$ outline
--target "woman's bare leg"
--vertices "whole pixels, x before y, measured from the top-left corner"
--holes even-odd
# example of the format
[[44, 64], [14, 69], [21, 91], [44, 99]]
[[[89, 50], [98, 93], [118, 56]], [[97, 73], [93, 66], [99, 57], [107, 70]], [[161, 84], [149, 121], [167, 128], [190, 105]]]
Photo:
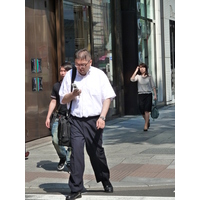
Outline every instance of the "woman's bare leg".
[[145, 112], [145, 116], [144, 114], [143, 117], [145, 121], [144, 130], [147, 130], [148, 129], [149, 117], [149, 112]]

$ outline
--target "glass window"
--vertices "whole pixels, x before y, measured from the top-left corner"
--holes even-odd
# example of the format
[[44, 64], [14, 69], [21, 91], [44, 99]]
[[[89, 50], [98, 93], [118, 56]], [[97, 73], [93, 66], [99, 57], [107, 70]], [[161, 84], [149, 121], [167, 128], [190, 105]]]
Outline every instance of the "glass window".
[[107, 75], [112, 85], [113, 81], [113, 75], [112, 54], [112, 46], [111, 25], [111, 21], [110, 4], [110, 0], [103, 0], [105, 1], [99, 0], [94, 0], [93, 3], [93, 27], [94, 47], [94, 66], [99, 68], [103, 70]]
[[[140, 64], [142, 62], [146, 63], [148, 65], [149, 69], [149, 75], [150, 73], [153, 77], [156, 84], [156, 68], [155, 63], [156, 65], [155, 58], [155, 26], [151, 19], [147, 19], [149, 18], [153, 18], [154, 12], [153, 13], [154, 8], [153, 5], [154, 1], [152, 0], [146, 0], [142, 1], [140, 0], [140, 4], [143, 3], [141, 4], [145, 3], [146, 5], [146, 13], [145, 10], [141, 8], [141, 16], [138, 12], [137, 26], [138, 34], [138, 64]], [[144, 11], [145, 13], [142, 12]], [[148, 17], [143, 17], [146, 16]]]
[[90, 38], [89, 19], [89, 15], [88, 6], [80, 5], [64, 1], [63, 0], [63, 5], [64, 25], [65, 46], [65, 60], [68, 61], [74, 62], [74, 52], [78, 49], [82, 48], [86, 48], [90, 51]]
[[149, 67], [149, 71], [151, 75], [153, 71], [154, 71], [153, 75], [155, 72], [153, 69], [155, 66], [155, 46], [154, 35], [155, 37], [154, 25], [152, 22], [143, 20], [144, 19], [138, 19], [138, 23], [140, 28], [138, 28], [138, 64], [142, 62], [146, 63]]
[[137, 9], [138, 15], [143, 16], [141, 17], [145, 17], [145, 0], [137, 0]]
[[[104, 71], [108, 78], [111, 84], [113, 85], [113, 72], [112, 51], [112, 44], [111, 23], [111, 17], [110, 0], [93, 0], [92, 10], [93, 16], [93, 28], [94, 48], [94, 55], [93, 66], [97, 67]], [[111, 103], [110, 107], [114, 108], [116, 107], [115, 100], [115, 98]]]
[[138, 61], [139, 63], [144, 62], [146, 61], [144, 61], [145, 51], [144, 53], [145, 47], [145, 37], [144, 33], [145, 25], [145, 21], [141, 19], [139, 19], [137, 20], [138, 30]]
[[[90, 7], [83, 5], [76, 4], [68, 2], [64, 0], [63, 2], [64, 20], [64, 25], [65, 47], [65, 60], [68, 61], [74, 62], [74, 52], [78, 49], [82, 48], [86, 48], [91, 51], [90, 34], [90, 26], [89, 22], [92, 21], [93, 31], [93, 53], [93, 66], [97, 67], [104, 71], [113, 86], [113, 74], [112, 51], [112, 45], [111, 22], [111, 17], [110, 0], [93, 0], [91, 8], [92, 8], [92, 20], [90, 20], [89, 9]], [[110, 106], [112, 108], [116, 108], [115, 100], [113, 100]]]
[[147, 18], [152, 19], [154, 19], [154, 4], [153, 6], [154, 1], [152, 0], [146, 0], [146, 4], [147, 14]]
[[137, 12], [138, 16], [151, 19], [154, 19], [154, 0], [137, 0]]
[[[147, 45], [148, 53], [147, 51], [148, 58], [147, 63], [149, 67], [149, 72], [153, 77], [154, 78], [156, 78], [155, 63], [156, 63], [155, 60], [155, 27], [154, 23], [147, 21]], [[153, 80], [156, 81], [155, 79]]]

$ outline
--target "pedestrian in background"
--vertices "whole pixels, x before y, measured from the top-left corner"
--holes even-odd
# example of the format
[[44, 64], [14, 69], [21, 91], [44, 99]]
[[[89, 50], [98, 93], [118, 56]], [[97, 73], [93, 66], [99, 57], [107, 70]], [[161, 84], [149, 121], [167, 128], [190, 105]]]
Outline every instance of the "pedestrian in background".
[[[49, 105], [48, 113], [46, 118], [46, 122], [45, 123], [47, 128], [50, 128], [50, 119], [51, 115], [56, 107], [58, 108], [60, 106], [58, 113], [58, 117], [59, 115], [63, 115], [65, 116], [67, 111], [67, 107], [66, 105], [60, 105], [60, 103], [59, 91], [62, 81], [66, 74], [68, 70], [69, 70], [73, 67], [72, 66], [70, 62], [66, 62], [62, 64], [59, 69], [60, 81], [56, 82], [53, 87], [51, 95], [51, 101]], [[69, 173], [70, 171], [70, 159], [71, 149], [72, 148], [68, 147], [67, 152], [64, 146], [60, 146], [58, 143], [58, 119], [57, 117], [54, 123], [53, 123], [51, 131], [52, 137], [52, 142], [57, 153], [60, 159], [57, 168], [59, 171], [63, 170], [65, 166], [65, 161], [67, 164], [67, 169]]]
[[138, 81], [138, 87], [139, 105], [139, 109], [145, 121], [144, 127], [144, 131], [147, 131], [150, 126], [150, 114], [152, 107], [152, 89], [154, 93], [154, 100], [158, 99], [157, 98], [155, 85], [153, 80], [152, 76], [148, 74], [148, 68], [146, 64], [145, 63], [141, 63], [136, 69], [130, 79], [133, 83], [134, 82]]
[[102, 182], [105, 192], [113, 192], [113, 187], [109, 180], [110, 178], [110, 172], [108, 167], [104, 149], [102, 146], [102, 136], [106, 117], [111, 101], [116, 95], [107, 77], [103, 71], [95, 67], [91, 66], [92, 62], [90, 53], [85, 49], [81, 49], [75, 53], [75, 65], [77, 69], [76, 77], [74, 83], [77, 85], [78, 89], [74, 89], [71, 93], [71, 82], [72, 70], [68, 73], [66, 75], [63, 81], [59, 92], [61, 103], [70, 105], [69, 104], [72, 99], [71, 120], [72, 123], [71, 128], [71, 143], [72, 151], [70, 160], [71, 164], [71, 172], [69, 180], [69, 185], [71, 192], [66, 198], [66, 200], [80, 198], [84, 188], [83, 183], [83, 175], [85, 166], [84, 159], [84, 145], [86, 145], [86, 150], [90, 158], [90, 161], [94, 171], [97, 182]]

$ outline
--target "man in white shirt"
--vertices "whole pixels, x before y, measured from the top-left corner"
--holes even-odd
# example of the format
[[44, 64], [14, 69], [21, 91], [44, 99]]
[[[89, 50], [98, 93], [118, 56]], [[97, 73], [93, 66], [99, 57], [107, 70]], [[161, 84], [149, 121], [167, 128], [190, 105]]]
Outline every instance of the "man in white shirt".
[[106, 117], [111, 101], [116, 95], [107, 77], [103, 71], [95, 67], [91, 66], [92, 62], [90, 53], [85, 49], [81, 49], [75, 53], [75, 65], [77, 69], [76, 77], [74, 82], [78, 87], [71, 92], [71, 82], [72, 70], [69, 71], [64, 78], [59, 92], [60, 98], [60, 102], [67, 105], [69, 109], [70, 102], [72, 99], [71, 116], [71, 144], [72, 148], [71, 159], [71, 172], [69, 180], [69, 184], [71, 192], [66, 198], [66, 200], [71, 199], [76, 199], [81, 197], [81, 192], [84, 188], [83, 183], [83, 176], [85, 164], [84, 163], [84, 144], [86, 144], [86, 149], [90, 159], [95, 175], [97, 182], [102, 182], [105, 192], [113, 192], [113, 187], [109, 180], [110, 175], [104, 150], [102, 146], [102, 136]]

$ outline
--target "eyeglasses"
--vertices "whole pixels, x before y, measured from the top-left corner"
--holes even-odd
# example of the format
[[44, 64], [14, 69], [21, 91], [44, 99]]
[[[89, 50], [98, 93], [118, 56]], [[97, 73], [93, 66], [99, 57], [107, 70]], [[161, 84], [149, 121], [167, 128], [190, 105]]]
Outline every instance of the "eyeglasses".
[[90, 60], [85, 64], [79, 64], [75, 63], [76, 66], [79, 67], [86, 67], [90, 61]]

